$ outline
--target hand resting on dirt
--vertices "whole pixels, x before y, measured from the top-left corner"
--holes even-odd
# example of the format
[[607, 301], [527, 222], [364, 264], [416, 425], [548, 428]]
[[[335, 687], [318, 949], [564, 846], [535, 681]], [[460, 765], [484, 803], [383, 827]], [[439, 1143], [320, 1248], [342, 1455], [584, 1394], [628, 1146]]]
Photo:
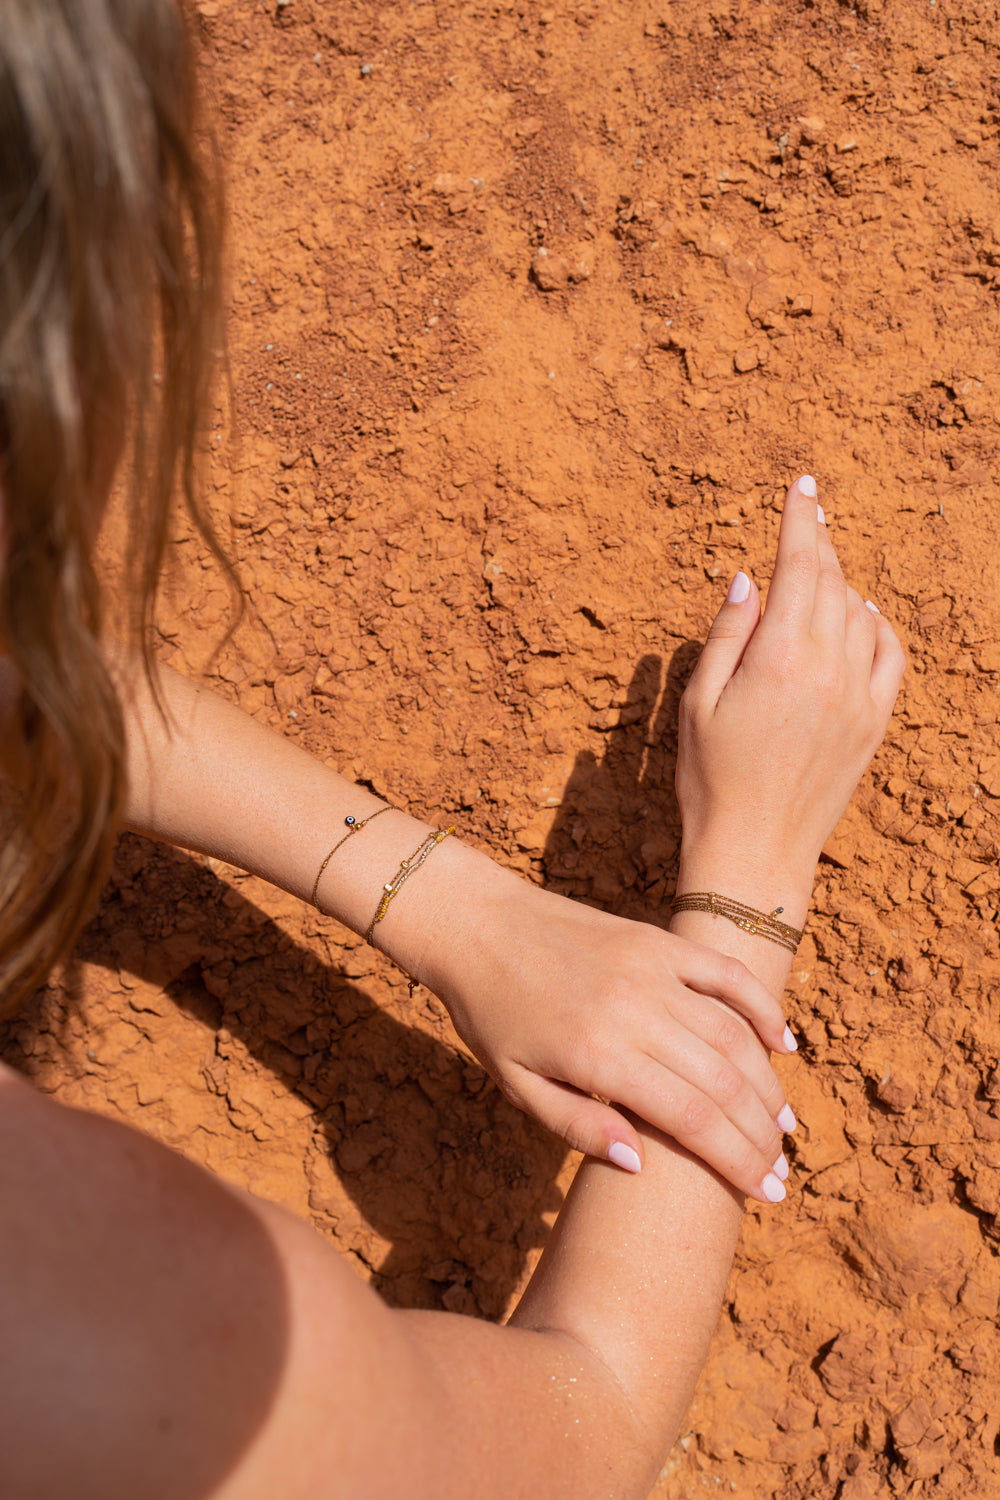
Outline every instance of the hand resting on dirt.
[[743, 601], [730, 597], [720, 611], [681, 704], [677, 791], [684, 827], [678, 892], [715, 889], [767, 912], [782, 904], [786, 923], [802, 927], [821, 847], [834, 828], [886, 730], [905, 667], [905, 658], [888, 622], [846, 583], [815, 497], [815, 482], [800, 479], [788, 491], [781, 525], [776, 564], [762, 617], [759, 593], [751, 581]]

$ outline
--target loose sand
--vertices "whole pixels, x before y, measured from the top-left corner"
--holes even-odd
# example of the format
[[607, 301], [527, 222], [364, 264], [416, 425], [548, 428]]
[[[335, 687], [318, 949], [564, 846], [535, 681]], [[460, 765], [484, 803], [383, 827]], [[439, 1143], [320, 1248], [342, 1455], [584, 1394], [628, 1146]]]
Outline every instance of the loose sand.
[[[889, 737], [825, 856], [787, 1003], [803, 1052], [783, 1069], [801, 1125], [791, 1148], [792, 1195], [779, 1210], [750, 1211], [711, 1361], [655, 1495], [830, 1500], [996, 1495], [1000, 1089], [997, 813], [1000, 796], [1000, 496], [996, 476], [1000, 259], [997, 4], [967, 0], [653, 0], [402, 3], [398, 0], [200, 0], [196, 7], [231, 187], [233, 376], [242, 437], [212, 468], [212, 506], [226, 517], [253, 612], [210, 673], [222, 693], [416, 813], [458, 822], [466, 836], [533, 879], [631, 916], [662, 920], [679, 830], [672, 790], [676, 700], [733, 570], [768, 576], [783, 485], [813, 471], [841, 554], [859, 588], [897, 622], [912, 662]], [[75, 962], [6, 1033], [4, 1056], [62, 1098], [113, 1114], [312, 1220], [395, 1303], [499, 1316], [523, 1283], [573, 1168], [563, 1149], [511, 1109], [456, 1043], [442, 1007], [317, 913], [231, 869], [124, 838], [112, 881]], [[164, 655], [198, 672], [225, 617], [225, 590], [188, 539], [160, 612]]]

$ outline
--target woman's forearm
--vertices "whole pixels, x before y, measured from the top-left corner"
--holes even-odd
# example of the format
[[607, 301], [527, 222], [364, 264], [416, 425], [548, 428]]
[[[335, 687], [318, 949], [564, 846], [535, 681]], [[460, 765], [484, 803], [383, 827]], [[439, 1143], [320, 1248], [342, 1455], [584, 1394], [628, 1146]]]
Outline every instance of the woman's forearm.
[[[158, 689], [166, 712], [162, 715], [141, 669], [118, 662], [117, 673], [125, 715], [128, 757], [127, 826], [135, 831], [219, 858], [259, 876], [307, 901], [323, 861], [347, 829], [345, 818], [363, 819], [385, 804], [366, 789], [354, 784], [285, 737], [271, 731], [231, 703], [164, 666], [158, 669]], [[414, 849], [428, 830], [424, 824], [395, 809], [347, 840], [324, 872], [316, 898], [324, 911], [363, 933], [376, 906], [384, 881], [397, 869], [400, 855]], [[403, 912], [402, 897], [394, 917]]]

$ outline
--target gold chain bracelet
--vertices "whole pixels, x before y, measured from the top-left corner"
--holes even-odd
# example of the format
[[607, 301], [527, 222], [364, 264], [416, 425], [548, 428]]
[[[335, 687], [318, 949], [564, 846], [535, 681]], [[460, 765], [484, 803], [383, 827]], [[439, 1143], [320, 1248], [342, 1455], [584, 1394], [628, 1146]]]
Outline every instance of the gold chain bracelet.
[[[407, 879], [422, 865], [437, 846], [445, 839], [456, 832], [456, 825], [451, 825], [443, 830], [435, 830], [427, 835], [412, 855], [403, 859], [395, 875], [384, 884], [382, 894], [375, 912], [365, 934], [365, 941], [373, 946], [373, 934], [375, 926], [383, 920], [393, 899]], [[411, 980], [411, 991], [416, 981]]]
[[360, 821], [350, 814], [345, 817], [347, 832], [333, 847], [323, 861], [316, 876], [309, 901], [320, 911], [317, 898], [319, 882], [334, 855], [352, 835], [360, 831], [375, 818], [393, 809], [391, 805], [385, 804]]
[[780, 906], [766, 914], [742, 903], [714, 892], [696, 892], [676, 896], [671, 903], [671, 914], [683, 911], [703, 911], [715, 916], [722, 916], [750, 934], [769, 940], [795, 954], [804, 932], [778, 920], [784, 908]]

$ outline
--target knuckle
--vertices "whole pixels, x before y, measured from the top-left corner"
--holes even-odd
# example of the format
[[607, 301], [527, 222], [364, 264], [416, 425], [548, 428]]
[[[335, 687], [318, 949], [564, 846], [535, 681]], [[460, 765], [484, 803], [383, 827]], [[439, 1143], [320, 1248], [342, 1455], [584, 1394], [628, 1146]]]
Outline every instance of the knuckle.
[[687, 686], [681, 698], [678, 712], [679, 732], [683, 735], [695, 735], [700, 731], [705, 713], [705, 690], [701, 679], [696, 675]]
[[579, 1113], [573, 1112], [565, 1118], [561, 1132], [562, 1137], [571, 1148], [583, 1152], [587, 1152], [593, 1148], [593, 1134], [590, 1123], [585, 1113]]
[[849, 675], [846, 669], [846, 665], [841, 657], [832, 655], [826, 659], [817, 675], [818, 680], [826, 697], [830, 699], [838, 700], [843, 697], [849, 685]]
[[[603, 987], [601, 1014], [612, 1020], [616, 1026], [620, 1024], [622, 1018], [635, 1003], [635, 983], [627, 972], [619, 972], [607, 980]], [[628, 963], [628, 958], [623, 955], [622, 964]]]
[[787, 1103], [785, 1092], [773, 1070], [769, 1070], [764, 1086], [762, 1100], [770, 1117], [774, 1119], [781, 1110]]
[[730, 992], [742, 992], [747, 988], [750, 975], [744, 964], [735, 958], [731, 957], [725, 957], [720, 961], [719, 976], [720, 985]]
[[767, 1172], [771, 1170], [778, 1155], [777, 1149], [770, 1158], [768, 1153], [762, 1153], [750, 1143], [746, 1143], [737, 1151], [733, 1164], [733, 1176], [744, 1183], [751, 1184], [759, 1184]]
[[833, 594], [841, 596], [846, 596], [847, 585], [843, 575], [839, 568], [831, 564], [827, 564], [820, 567], [818, 580], [824, 589]]
[[702, 1135], [710, 1128], [716, 1117], [716, 1108], [706, 1096], [696, 1093], [691, 1093], [682, 1100], [678, 1113], [679, 1132], [686, 1137], [696, 1137]]
[[794, 575], [806, 581], [814, 580], [819, 569], [819, 560], [815, 551], [808, 548], [799, 548], [789, 554], [787, 560], [787, 566]]
[[606, 1039], [600, 1030], [592, 1025], [578, 1029], [568, 1052], [572, 1060], [574, 1080], [582, 1086], [590, 1087], [600, 1075], [603, 1065], [607, 1060], [609, 1049]]
[[746, 1080], [740, 1071], [732, 1066], [722, 1066], [716, 1070], [712, 1090], [713, 1096], [722, 1107], [727, 1108], [733, 1106], [742, 1100], [747, 1088]]
[[716, 1051], [728, 1057], [742, 1051], [746, 1036], [743, 1026], [735, 1016], [722, 1014], [716, 1022], [713, 1043]]

